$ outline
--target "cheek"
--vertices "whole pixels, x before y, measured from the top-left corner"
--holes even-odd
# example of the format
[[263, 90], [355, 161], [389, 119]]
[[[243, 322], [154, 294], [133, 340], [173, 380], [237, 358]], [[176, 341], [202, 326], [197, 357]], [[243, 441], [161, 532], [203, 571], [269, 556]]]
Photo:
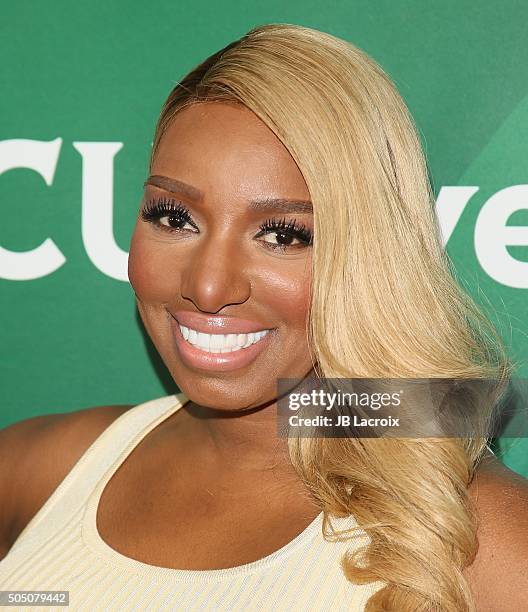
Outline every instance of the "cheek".
[[263, 281], [263, 286], [267, 296], [266, 301], [279, 316], [291, 326], [304, 330], [310, 302], [310, 289], [311, 275], [304, 265], [302, 269], [293, 270], [286, 275], [284, 272], [272, 275], [268, 275]]
[[170, 270], [167, 264], [172, 260], [167, 255], [166, 250], [163, 246], [143, 237], [141, 230], [135, 230], [131, 241], [128, 262], [128, 277], [131, 285], [136, 295], [140, 300], [154, 302], [168, 300], [173, 288], [178, 281], [176, 270]]

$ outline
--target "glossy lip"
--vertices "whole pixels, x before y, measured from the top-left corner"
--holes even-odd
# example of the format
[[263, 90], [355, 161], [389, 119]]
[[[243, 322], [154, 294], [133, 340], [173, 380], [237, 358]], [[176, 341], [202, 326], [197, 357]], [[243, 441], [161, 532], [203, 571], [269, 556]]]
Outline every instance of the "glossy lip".
[[173, 313], [168, 313], [182, 325], [200, 332], [213, 334], [250, 333], [272, 329], [258, 322], [239, 318], [222, 316], [209, 316], [199, 313], [187, 311], [177, 311]]
[[[255, 343], [246, 348], [234, 352], [224, 353], [210, 353], [202, 350], [190, 344], [184, 339], [180, 329], [179, 322], [173, 316], [169, 316], [170, 323], [175, 337], [177, 349], [182, 359], [188, 366], [203, 370], [216, 371], [225, 372], [245, 367], [255, 360], [259, 354], [269, 346], [270, 341], [273, 331], [268, 332], [265, 336]], [[206, 333], [212, 333], [203, 327], [197, 330]], [[224, 332], [227, 333], [236, 333], [234, 332]], [[214, 328], [218, 331], [218, 327]]]

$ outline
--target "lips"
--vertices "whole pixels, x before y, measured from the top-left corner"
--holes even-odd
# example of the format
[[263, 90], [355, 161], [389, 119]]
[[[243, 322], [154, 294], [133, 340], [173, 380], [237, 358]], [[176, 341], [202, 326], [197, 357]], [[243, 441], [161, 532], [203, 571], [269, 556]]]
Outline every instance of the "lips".
[[264, 323], [239, 318], [222, 316], [210, 316], [199, 313], [187, 311], [177, 311], [168, 313], [179, 323], [184, 326], [200, 332], [212, 334], [235, 334], [239, 333], [246, 334], [272, 329]]
[[[267, 334], [256, 342], [247, 347], [233, 352], [217, 353], [207, 352], [191, 344], [183, 337], [180, 325], [186, 325], [172, 315], [169, 319], [178, 353], [183, 362], [189, 367], [205, 371], [226, 372], [246, 367], [257, 359], [259, 355], [269, 347], [273, 331]], [[203, 326], [203, 318], [199, 321], [194, 317], [193, 324], [195, 330], [213, 334], [234, 333], [240, 331], [241, 327], [236, 327], [236, 331], [227, 331], [235, 327], [233, 322], [242, 322], [246, 325], [251, 324], [251, 329], [260, 330], [265, 328], [260, 327], [254, 322], [238, 319], [229, 319], [225, 317], [206, 317], [210, 325]], [[211, 327], [211, 318], [213, 323], [229, 321], [229, 325]], [[191, 320], [186, 317], [186, 321]], [[250, 331], [246, 333], [255, 333]]]

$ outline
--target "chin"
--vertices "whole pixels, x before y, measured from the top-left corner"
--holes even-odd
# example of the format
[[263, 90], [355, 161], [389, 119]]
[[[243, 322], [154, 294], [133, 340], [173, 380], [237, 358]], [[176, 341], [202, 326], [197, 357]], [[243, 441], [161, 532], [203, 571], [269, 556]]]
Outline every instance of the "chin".
[[[276, 390], [272, 385], [268, 392], [263, 391], [261, 385], [254, 381], [243, 389], [232, 381], [217, 379], [210, 376], [204, 377], [200, 381], [194, 376], [188, 376], [183, 379], [176, 379], [176, 384], [181, 391], [189, 400], [198, 405], [219, 411], [236, 412], [249, 410], [268, 405], [274, 402], [276, 398]], [[256, 393], [257, 388], [262, 391]]]

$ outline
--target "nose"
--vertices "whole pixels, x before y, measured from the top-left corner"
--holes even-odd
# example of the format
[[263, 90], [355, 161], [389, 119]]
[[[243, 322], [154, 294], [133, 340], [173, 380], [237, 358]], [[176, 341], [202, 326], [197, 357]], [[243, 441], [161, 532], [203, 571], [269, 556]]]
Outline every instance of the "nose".
[[224, 234], [214, 238], [205, 239], [195, 246], [187, 256], [185, 260], [181, 277], [181, 294], [183, 298], [189, 300], [201, 311], [212, 314], [216, 313], [228, 305], [241, 304], [248, 300], [251, 293], [250, 273], [247, 263], [247, 257], [242, 252], [240, 244], [231, 240]]

